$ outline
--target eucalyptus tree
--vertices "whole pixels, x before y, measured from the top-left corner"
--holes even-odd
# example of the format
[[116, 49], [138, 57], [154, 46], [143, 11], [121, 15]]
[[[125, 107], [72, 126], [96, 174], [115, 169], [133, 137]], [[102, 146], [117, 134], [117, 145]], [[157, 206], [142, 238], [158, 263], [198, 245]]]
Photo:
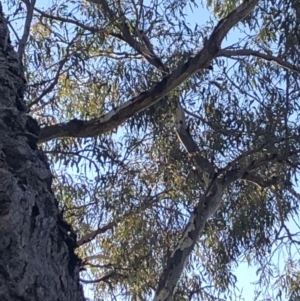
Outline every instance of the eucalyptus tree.
[[[299, 115], [299, 36], [298, 25], [299, 5], [297, 0], [226, 0], [222, 1], [150, 0], [90, 0], [54, 1], [46, 7], [44, 2], [32, 0], [7, 0], [2, 3], [0, 26], [1, 89], [0, 182], [1, 203], [0, 300], [84, 300], [80, 283], [92, 285], [93, 297], [108, 300], [209, 300], [240, 299], [234, 267], [245, 261], [257, 267], [258, 281], [256, 298], [268, 296], [292, 300], [299, 295], [299, 264], [294, 255], [299, 244], [299, 234], [291, 231], [289, 221], [298, 217], [299, 195], [296, 190], [300, 148]], [[210, 20], [202, 23], [198, 11], [204, 12], [203, 5], [209, 13]], [[281, 262], [274, 265], [274, 255], [281, 254]], [[233, 33], [238, 36], [238, 42], [230, 43]]]

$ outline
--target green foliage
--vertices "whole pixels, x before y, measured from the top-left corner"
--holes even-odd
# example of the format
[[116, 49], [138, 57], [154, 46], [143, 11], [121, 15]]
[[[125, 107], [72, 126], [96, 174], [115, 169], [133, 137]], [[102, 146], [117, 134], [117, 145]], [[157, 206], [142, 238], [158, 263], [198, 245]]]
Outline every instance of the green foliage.
[[[82, 273], [83, 282], [92, 283], [94, 296], [107, 300], [149, 300], [153, 295], [160, 275], [172, 250], [180, 238], [185, 225], [204, 190], [204, 186], [193, 167], [194, 163], [180, 144], [175, 132], [173, 116], [176, 102], [180, 102], [186, 110], [190, 131], [200, 149], [201, 154], [221, 170], [231, 163], [247, 167], [264, 181], [273, 181], [271, 185], [262, 186], [244, 177], [228, 187], [221, 207], [207, 225], [181, 278], [174, 300], [208, 300], [239, 299], [234, 268], [243, 261], [257, 266], [258, 281], [257, 288], [262, 295], [282, 298], [298, 296], [300, 290], [298, 257], [292, 255], [299, 242], [299, 234], [289, 232], [289, 220], [297, 218], [299, 196], [293, 187], [297, 186], [300, 142], [299, 129], [299, 75], [270, 62], [251, 56], [231, 56], [213, 60], [213, 70], [201, 70], [151, 107], [128, 120], [115, 131], [96, 137], [82, 139], [66, 138], [48, 142], [42, 146], [49, 158], [54, 176], [53, 188], [58, 198], [65, 217], [75, 228], [80, 241], [93, 231], [97, 231], [77, 250], [85, 263], [86, 271]], [[202, 25], [196, 2], [172, 0], [154, 1], [108, 1], [108, 8], [98, 6], [89, 1], [54, 1], [46, 8], [37, 3], [24, 59], [28, 87], [26, 97], [31, 115], [38, 119], [41, 126], [56, 124], [75, 118], [89, 120], [99, 117], [151, 87], [165, 75], [159, 68], [153, 65], [136, 45], [147, 45], [146, 34], [157, 57], [169, 70], [173, 70], [202, 48], [204, 39], [213, 31], [213, 25], [239, 5], [239, 1], [203, 1], [211, 10], [211, 20]], [[227, 49], [233, 50], [247, 48], [276, 56], [290, 63], [299, 62], [299, 0], [266, 0], [261, 2], [255, 9], [235, 30], [240, 36], [239, 41]], [[18, 35], [16, 20], [24, 20], [25, 6], [23, 2], [6, 1], [10, 9], [9, 21]], [[252, 161], [274, 155], [273, 161], [251, 170]], [[286, 260], [275, 267], [273, 261], [276, 252], [287, 255]], [[127, 43], [121, 29], [127, 28], [135, 43]], [[189, 19], [195, 9], [196, 22]]]

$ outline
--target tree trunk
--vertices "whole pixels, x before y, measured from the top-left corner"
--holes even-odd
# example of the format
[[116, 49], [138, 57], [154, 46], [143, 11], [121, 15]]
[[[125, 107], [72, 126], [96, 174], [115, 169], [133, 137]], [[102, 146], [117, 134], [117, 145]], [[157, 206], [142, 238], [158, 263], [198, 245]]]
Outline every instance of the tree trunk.
[[79, 259], [74, 253], [76, 238], [69, 225], [64, 222], [59, 213], [57, 203], [51, 190], [52, 176], [44, 156], [36, 147], [39, 131], [39, 127], [36, 121], [26, 115], [26, 107], [23, 101], [23, 95], [25, 84], [21, 64], [9, 41], [7, 25], [0, 7], [0, 301], [18, 300], [69, 301], [84, 300], [83, 294], [79, 281]]

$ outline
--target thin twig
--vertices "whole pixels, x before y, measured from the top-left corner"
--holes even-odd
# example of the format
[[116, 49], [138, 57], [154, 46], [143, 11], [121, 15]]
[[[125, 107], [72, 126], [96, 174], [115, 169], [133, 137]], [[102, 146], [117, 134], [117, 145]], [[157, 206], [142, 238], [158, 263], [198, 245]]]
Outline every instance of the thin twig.
[[295, 72], [300, 73], [300, 67], [289, 63], [286, 61], [278, 57], [274, 56], [270, 54], [265, 54], [258, 51], [253, 50], [249, 49], [231, 50], [221, 49], [217, 55], [219, 57], [223, 56], [227, 57], [240, 56], [253, 56], [272, 62], [274, 62], [280, 66], [291, 71]]

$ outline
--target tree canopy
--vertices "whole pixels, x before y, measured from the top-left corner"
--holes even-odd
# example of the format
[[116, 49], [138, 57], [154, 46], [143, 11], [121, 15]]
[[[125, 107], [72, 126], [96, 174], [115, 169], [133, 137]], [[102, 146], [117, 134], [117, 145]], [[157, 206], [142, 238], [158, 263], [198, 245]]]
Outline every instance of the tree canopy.
[[[298, 0], [198, 0], [79, 0], [65, 1], [5, 0], [2, 4], [6, 9], [11, 38], [23, 59], [27, 84], [25, 98], [31, 116], [38, 121], [41, 128], [34, 137], [48, 157], [54, 177], [53, 188], [65, 219], [72, 225], [78, 237], [78, 254], [82, 261], [82, 282], [93, 285], [93, 297], [106, 300], [187, 300], [240, 300], [235, 269], [241, 262], [257, 267], [258, 280], [254, 300], [293, 300], [300, 295], [300, 270], [298, 248], [300, 241], [299, 233], [290, 229], [292, 223], [297, 228], [300, 195], [297, 190], [300, 163], [299, 86], [300, 4]], [[207, 22], [202, 21], [205, 12], [210, 15]], [[229, 42], [232, 35], [238, 38], [233, 44]], [[280, 253], [280, 263], [273, 261]]]

